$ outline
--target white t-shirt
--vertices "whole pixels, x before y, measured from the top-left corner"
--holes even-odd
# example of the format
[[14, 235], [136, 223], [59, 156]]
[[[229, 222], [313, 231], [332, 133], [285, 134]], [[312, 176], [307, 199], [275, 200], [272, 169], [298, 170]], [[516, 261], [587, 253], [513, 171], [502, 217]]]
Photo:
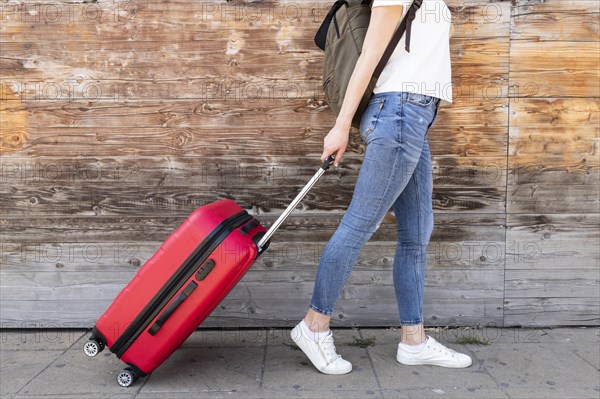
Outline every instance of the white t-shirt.
[[[452, 104], [452, 89], [450, 51], [449, 42], [451, 31], [451, 12], [443, 0], [423, 0], [421, 7], [417, 12], [412, 24], [410, 48], [410, 53], [406, 52], [405, 47], [406, 32], [402, 37], [383, 70], [374, 89], [374, 93], [394, 91], [400, 91], [413, 92], [442, 99], [439, 106]], [[403, 5], [403, 19], [412, 3], [412, 0], [374, 0], [371, 7], [398, 5]]]

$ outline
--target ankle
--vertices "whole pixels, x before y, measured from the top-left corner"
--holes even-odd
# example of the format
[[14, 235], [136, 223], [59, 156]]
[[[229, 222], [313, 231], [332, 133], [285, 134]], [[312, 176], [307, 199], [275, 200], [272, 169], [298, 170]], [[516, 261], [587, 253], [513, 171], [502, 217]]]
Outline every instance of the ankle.
[[321, 333], [329, 331], [329, 322], [320, 322], [316, 320], [307, 318], [305, 317], [303, 320], [305, 324], [309, 329], [312, 332], [317, 333]]
[[315, 342], [316, 342], [320, 341], [326, 337], [330, 334], [330, 330], [320, 331], [315, 331], [311, 330], [307, 324], [303, 319], [300, 323], [301, 330], [302, 330], [304, 334]]
[[416, 338], [414, 338], [402, 340], [402, 338], [400, 342], [405, 345], [415, 346], [424, 344], [427, 340], [427, 337], [426, 337], [421, 340], [419, 340]]
[[400, 342], [407, 345], [420, 345], [425, 342], [427, 338], [425, 333], [423, 324], [410, 325], [401, 325], [401, 336]]
[[330, 321], [331, 317], [321, 313], [317, 312], [309, 307], [309, 308], [303, 319], [306, 324], [310, 327], [311, 331], [317, 332], [321, 332], [328, 331], [330, 327]]

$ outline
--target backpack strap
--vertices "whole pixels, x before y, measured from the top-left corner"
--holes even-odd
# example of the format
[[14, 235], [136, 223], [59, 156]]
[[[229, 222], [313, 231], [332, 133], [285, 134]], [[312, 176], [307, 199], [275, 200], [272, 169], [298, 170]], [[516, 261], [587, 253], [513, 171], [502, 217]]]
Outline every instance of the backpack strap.
[[406, 43], [405, 48], [407, 52], [410, 52], [410, 35], [412, 22], [415, 18], [417, 10], [420, 8], [423, 0], [414, 0], [408, 10], [407, 14], [403, 19], [385, 50], [373, 74], [373, 78], [378, 78], [383, 70], [405, 31], [406, 31]]
[[423, 0], [414, 0], [410, 7], [408, 11], [408, 16], [407, 14], [408, 19], [406, 25], [406, 33], [405, 48], [407, 52], [410, 52], [410, 46], [411, 30], [412, 22], [415, 18], [417, 12], [421, 5]]
[[331, 22], [335, 15], [338, 10], [344, 5], [348, 5], [348, 2], [345, 0], [337, 0], [332, 7], [326, 16], [323, 22], [317, 32], [314, 39], [315, 43], [321, 50], [325, 51], [327, 33]]

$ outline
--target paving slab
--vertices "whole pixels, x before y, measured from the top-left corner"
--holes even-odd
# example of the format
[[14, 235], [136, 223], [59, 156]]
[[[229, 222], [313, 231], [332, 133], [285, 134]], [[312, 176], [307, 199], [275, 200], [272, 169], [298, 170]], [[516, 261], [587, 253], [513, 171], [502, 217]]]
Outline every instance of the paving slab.
[[55, 350], [37, 351], [22, 350], [18, 351], [14, 350], [8, 351], [2, 350], [0, 353], [0, 397], [4, 398], [14, 395], [19, 391], [31, 380], [41, 372], [59, 356], [64, 352]]
[[543, 388], [545, 389], [538, 388], [534, 389], [530, 388], [522, 388], [520, 389], [508, 388], [504, 390], [512, 399], [541, 399], [539, 398], [547, 399], [596, 399], [600, 398], [600, 391], [596, 388], [564, 388], [556, 387], [554, 388]]
[[[341, 340], [336, 345], [337, 351], [346, 359], [353, 363], [353, 369], [351, 373], [344, 375], [326, 375], [317, 371], [303, 352], [294, 346], [280, 345], [268, 346], [262, 386], [273, 391], [293, 397], [320, 397], [326, 393], [327, 397], [338, 398], [372, 398], [381, 397], [379, 386], [371, 366], [371, 362], [367, 353], [366, 349], [354, 346], [344, 345]], [[348, 334], [339, 334], [340, 338]]]
[[264, 347], [212, 347], [210, 348], [184, 348], [177, 351], [147, 378], [138, 380], [136, 384], [144, 382], [140, 392], [141, 397], [149, 393], [159, 393], [164, 396], [190, 392], [200, 395], [212, 392], [217, 393], [242, 392], [258, 387], [260, 383], [264, 353]]
[[86, 334], [86, 330], [65, 330], [43, 329], [36, 330], [34, 329], [26, 330], [0, 330], [0, 351], [17, 350], [38, 351], [55, 350], [65, 350], [72, 346], [77, 341]]
[[387, 344], [395, 344], [397, 345], [400, 340], [400, 336], [401, 330], [398, 328], [392, 328], [378, 329], [367, 328], [363, 329], [360, 329], [360, 337], [363, 339], [370, 339], [374, 341], [374, 345]]
[[597, 370], [600, 370], [600, 328], [588, 327], [581, 327], [577, 328], [559, 328], [548, 330], [548, 334], [554, 339], [557, 344], [563, 346], [563, 345], [575, 354], [586, 361]]
[[507, 329], [492, 327], [483, 327], [479, 328], [434, 328], [426, 333], [437, 340], [451, 345], [463, 339], [473, 339], [487, 342], [490, 344], [515, 343], [524, 344], [533, 344], [547, 342], [552, 342], [553, 338], [543, 329], [537, 329], [521, 328]]
[[78, 394], [70, 394], [66, 393], [58, 394], [50, 394], [28, 395], [19, 394], [11, 398], [14, 399], [135, 399], [135, 392], [113, 393], [108, 393], [99, 391], [95, 393], [89, 393], [84, 395]]
[[[116, 375], [125, 365], [107, 350], [92, 359], [83, 354], [82, 347], [90, 331], [74, 330], [20, 331], [16, 330], [0, 331], [0, 398], [15, 399], [92, 399], [257, 398], [480, 398], [484, 399], [507, 398], [599, 398], [600, 328], [546, 328], [542, 329], [481, 327], [477, 328], [430, 328], [427, 333], [447, 346], [472, 356], [474, 363], [470, 368], [452, 369], [435, 366], [408, 366], [397, 363], [395, 356], [400, 334], [400, 328], [334, 329], [337, 351], [354, 364], [351, 374], [337, 376], [320, 374], [292, 341], [290, 335], [291, 328], [255, 330], [221, 330], [209, 329], [196, 331], [181, 348], [150, 376], [140, 379], [131, 388], [121, 388], [116, 382]], [[460, 344], [455, 341], [464, 337], [486, 339], [490, 345]]]
[[135, 399], [220, 399], [224, 398], [233, 399], [251, 399], [268, 398], [268, 391], [263, 390], [267, 394], [261, 394], [259, 388], [249, 388], [239, 391], [235, 389], [221, 391], [217, 390], [211, 391], [203, 391], [199, 389], [192, 392], [141, 392], [135, 396]]
[[184, 343], [181, 348], [212, 347], [217, 346], [237, 347], [258, 346], [264, 346], [266, 343], [267, 330], [260, 330], [240, 329], [238, 330], [199, 330], [193, 333]]
[[[533, 329], [519, 328], [509, 329], [493, 327], [469, 328], [446, 328], [438, 327], [426, 328], [426, 334], [431, 336], [440, 342], [447, 343], [451, 345], [458, 340], [468, 338], [486, 341], [492, 344], [497, 343], [512, 343], [533, 344], [543, 342], [551, 342], [555, 339], [544, 329]], [[361, 328], [360, 330], [364, 337], [370, 336], [375, 337], [378, 343], [396, 343], [400, 342], [401, 328]]]
[[19, 397], [30, 396], [49, 396], [53, 395], [66, 397], [70, 396], [87, 398], [97, 396], [102, 392], [102, 397], [127, 398], [131, 397], [135, 394], [135, 390], [126, 390], [118, 385], [116, 381], [116, 376], [123, 368], [123, 363], [111, 353], [106, 350], [93, 358], [86, 356], [82, 350], [82, 346], [87, 338], [87, 333], [65, 350], [35, 378], [19, 392]]
[[[481, 366], [476, 358], [473, 358], [473, 365], [468, 368], [455, 369], [429, 365], [421, 365], [411, 366], [398, 363], [396, 359], [397, 343], [389, 343], [385, 344], [377, 344], [367, 349], [373, 361], [374, 370], [383, 390], [400, 390], [407, 388], [440, 389], [440, 390], [497, 388], [496, 382]], [[473, 357], [472, 352], [465, 348], [456, 348], [456, 349]], [[447, 347], [456, 347], [451, 344]]]
[[599, 377], [598, 370], [573, 353], [566, 344], [549, 343], [523, 344], [495, 344], [487, 346], [481, 346], [469, 345], [470, 350], [477, 358], [482, 368], [494, 378], [500, 388], [508, 392], [508, 388], [519, 390], [525, 388], [533, 392], [553, 391], [559, 388], [593, 388], [598, 386]]
[[397, 398], [419, 398], [428, 399], [437, 398], [444, 399], [448, 398], [457, 399], [469, 398], [480, 399], [484, 398], [491, 399], [500, 399], [509, 398], [509, 396], [501, 390], [496, 388], [441, 388], [421, 388], [417, 389], [412, 388], [408, 389], [384, 390], [384, 396], [386, 399]]
[[316, 399], [333, 398], [337, 399], [354, 398], [368, 399], [373, 398], [381, 398], [380, 394], [376, 393], [374, 395], [364, 394], [358, 394], [353, 391], [335, 390], [337, 391], [317, 391], [313, 390], [309, 391], [301, 389], [295, 390], [277, 390], [270, 388], [251, 388], [246, 390], [240, 391], [235, 390], [229, 391], [204, 391], [173, 393], [151, 393], [143, 392], [136, 396], [135, 399], [220, 399], [224, 398], [243, 399], [276, 399], [305, 398]]

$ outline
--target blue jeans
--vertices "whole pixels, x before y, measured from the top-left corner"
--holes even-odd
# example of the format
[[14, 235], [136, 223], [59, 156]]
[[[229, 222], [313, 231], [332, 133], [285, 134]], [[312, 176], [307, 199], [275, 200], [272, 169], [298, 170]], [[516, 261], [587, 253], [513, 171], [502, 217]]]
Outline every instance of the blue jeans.
[[440, 99], [430, 96], [405, 92], [384, 92], [373, 95], [361, 119], [360, 134], [367, 145], [364, 160], [360, 169], [351, 202], [337, 229], [327, 244], [320, 258], [310, 308], [319, 313], [331, 316], [341, 290], [348, 278], [362, 248], [379, 226], [387, 211], [392, 207], [397, 220], [397, 246], [394, 259], [393, 278], [401, 325], [415, 325], [423, 322], [423, 301], [426, 250], [433, 228], [431, 159], [427, 134], [437, 115]]

